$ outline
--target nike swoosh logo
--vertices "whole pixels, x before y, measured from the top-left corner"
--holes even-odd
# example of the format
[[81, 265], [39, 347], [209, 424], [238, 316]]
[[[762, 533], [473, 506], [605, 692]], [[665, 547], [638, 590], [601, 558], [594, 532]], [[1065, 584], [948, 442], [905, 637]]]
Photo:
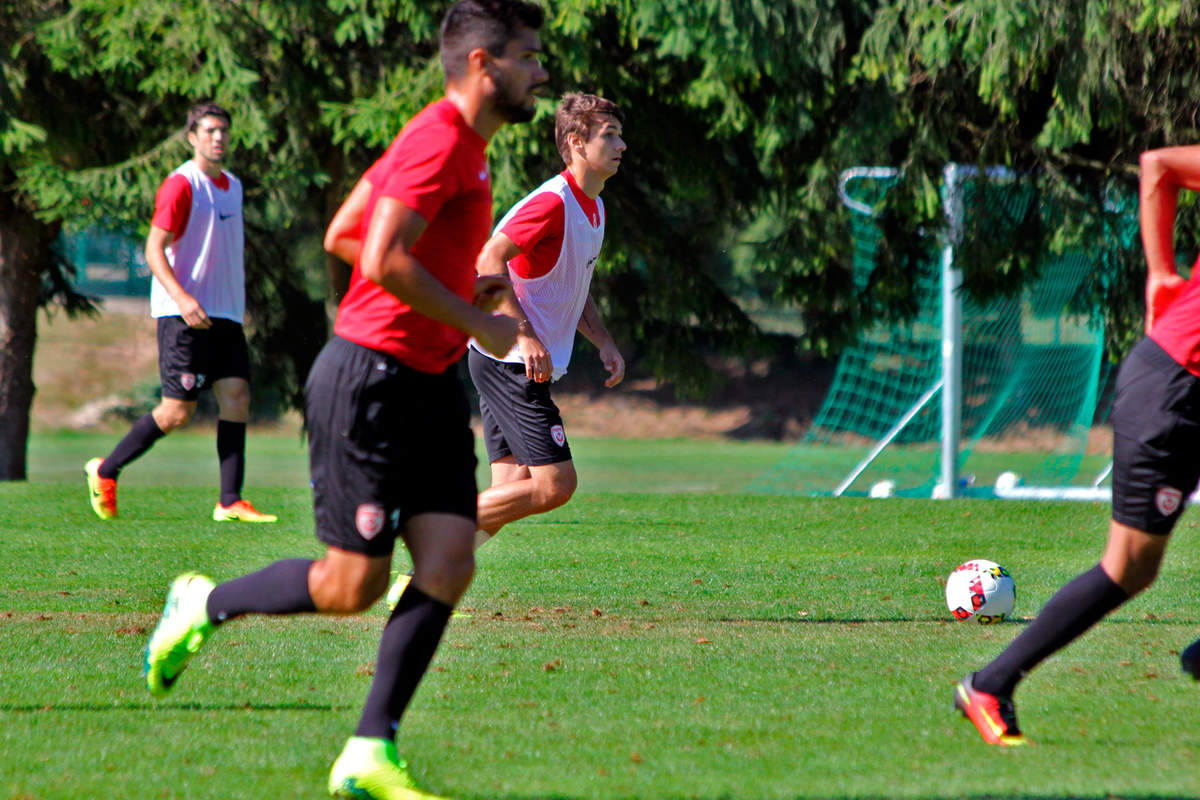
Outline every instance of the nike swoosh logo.
[[223, 220], [236, 216], [236, 212], [234, 213], [226, 214], [222, 214], [218, 213], [218, 219]]

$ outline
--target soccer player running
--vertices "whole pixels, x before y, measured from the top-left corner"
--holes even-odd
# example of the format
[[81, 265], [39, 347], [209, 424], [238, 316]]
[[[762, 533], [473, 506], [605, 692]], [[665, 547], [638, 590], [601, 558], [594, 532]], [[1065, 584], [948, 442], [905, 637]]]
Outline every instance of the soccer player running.
[[157, 320], [161, 402], [132, 426], [107, 457], [89, 459], [84, 469], [92, 508], [102, 520], [117, 518], [117, 479], [122, 469], [150, 449], [159, 439], [191, 421], [201, 392], [211, 387], [218, 403], [217, 448], [220, 467], [220, 496], [212, 514], [215, 521], [276, 522], [276, 516], [262, 513], [241, 496], [245, 470], [245, 442], [250, 402], [250, 360], [243, 328], [245, 301], [243, 250], [242, 185], [233, 174], [222, 167], [229, 139], [231, 115], [216, 103], [201, 103], [188, 111], [187, 139], [195, 155], [166, 178], [158, 191], [145, 253], [152, 275], [151, 314]]
[[[1146, 287], [1147, 336], [1135, 346], [1120, 369], [1112, 414], [1114, 460], [1112, 516], [1107, 543], [1099, 564], [1075, 578], [1051, 598], [1034, 621], [990, 664], [963, 679], [955, 689], [955, 705], [973, 722], [988, 743], [1014, 746], [1027, 742], [1018, 725], [1012, 695], [1019, 681], [1044, 659], [1061, 649], [1155, 580], [1170, 535], [1200, 477], [1200, 313], [1200, 279], [1185, 280], [1177, 274], [1173, 238], [1179, 189], [1200, 191], [1200, 145], [1150, 150], [1141, 156], [1140, 224], [1148, 271]], [[1200, 677], [1200, 645], [1198, 641], [1183, 652], [1181, 666], [1195, 677]]]
[[383, 628], [374, 676], [357, 728], [332, 766], [328, 786], [332, 796], [385, 799], [434, 797], [416, 787], [398, 757], [394, 739], [401, 718], [440, 641], [449, 615], [473, 578], [477, 488], [469, 406], [455, 367], [472, 335], [488, 350], [503, 354], [515, 343], [517, 324], [511, 317], [490, 312], [498, 293], [510, 291], [506, 278], [477, 278], [473, 264], [490, 230], [492, 198], [485, 151], [488, 140], [504, 124], [533, 118], [533, 92], [549, 78], [539, 61], [542, 8], [519, 0], [460, 0], [448, 10], [441, 27], [441, 56], [446, 78], [445, 96], [413, 117], [378, 161], [364, 175], [331, 221], [325, 240], [328, 250], [355, 263], [349, 288], [340, 305], [333, 338], [318, 357], [308, 377], [305, 396], [317, 537], [328, 546], [322, 560], [290, 559], [218, 586], [199, 574], [182, 575], [173, 582], [161, 620], [146, 649], [146, 677], [151, 693], [161, 696], [172, 687], [190, 658], [218, 627], [244, 614], [353, 613], [367, 609], [386, 591], [395, 539], [401, 537], [412, 559], [415, 576]]
[[[491, 472], [491, 487], [479, 494], [477, 548], [509, 522], [559, 507], [570, 499], [578, 482], [560, 413], [551, 395], [550, 383], [567, 373], [577, 329], [594, 344], [609, 375], [604, 385], [614, 387], [624, 378], [624, 359], [605, 327], [588, 289], [603, 242], [607, 214], [599, 193], [618, 170], [626, 146], [622, 136], [623, 114], [615, 103], [594, 95], [571, 93], [564, 96], [556, 112], [555, 140], [565, 168], [514, 205], [503, 217], [475, 263], [480, 276], [508, 276], [515, 291], [500, 301], [499, 309], [519, 322], [516, 346], [502, 356], [493, 356], [474, 339], [468, 349], [469, 370], [480, 397], [480, 410]], [[388, 605], [395, 603], [411, 576], [400, 575], [388, 593]]]
[[501, 301], [500, 309], [518, 320], [517, 346], [497, 360], [473, 341], [468, 352], [469, 371], [480, 396], [480, 409], [491, 472], [491, 487], [479, 495], [479, 528], [490, 537], [510, 522], [559, 507], [568, 501], [577, 486], [577, 478], [559, 410], [551, 397], [550, 383], [567, 373], [577, 330], [596, 346], [608, 376], [604, 386], [611, 388], [623, 381], [626, 363], [601, 318], [589, 290], [605, 233], [606, 211], [600, 196], [608, 179], [617, 174], [624, 149], [622, 112], [614, 103], [591, 94], [565, 94], [556, 112], [555, 140], [566, 168], [517, 203], [502, 219], [475, 264], [479, 275], [508, 275], [515, 293]]

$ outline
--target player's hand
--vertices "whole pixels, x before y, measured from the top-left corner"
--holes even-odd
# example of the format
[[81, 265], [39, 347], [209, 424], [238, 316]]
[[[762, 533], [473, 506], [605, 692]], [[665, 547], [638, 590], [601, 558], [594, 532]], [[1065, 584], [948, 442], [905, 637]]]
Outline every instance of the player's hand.
[[483, 275], [477, 277], [475, 282], [473, 304], [478, 308], [489, 313], [495, 311], [504, 298], [512, 296], [512, 288], [510, 279], [503, 275]]
[[602, 363], [609, 375], [604, 384], [608, 388], [612, 388], [622, 382], [625, 372], [625, 362], [616, 346], [611, 342], [599, 350]]
[[1186, 280], [1178, 274], [1168, 274], [1148, 277], [1146, 287], [1146, 333], [1149, 334], [1155, 322], [1164, 314], [1167, 309], [1178, 297], [1186, 285]]
[[507, 315], [499, 314], [488, 314], [483, 316], [476, 330], [472, 332], [476, 340], [485, 350], [498, 358], [503, 358], [512, 348], [516, 341], [517, 333], [517, 321]]
[[181, 316], [188, 326], [194, 329], [209, 329], [213, 324], [202, 305], [191, 295], [187, 296], [177, 301]]
[[535, 382], [545, 382], [551, 379], [553, 372], [552, 356], [530, 327], [527, 332], [519, 333], [517, 341], [526, 369], [526, 377]]

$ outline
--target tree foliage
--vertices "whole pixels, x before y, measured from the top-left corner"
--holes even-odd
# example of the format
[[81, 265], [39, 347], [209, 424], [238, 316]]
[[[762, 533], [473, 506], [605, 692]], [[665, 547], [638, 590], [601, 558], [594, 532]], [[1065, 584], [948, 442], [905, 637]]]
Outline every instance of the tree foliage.
[[[764, 344], [741, 293], [793, 309], [800, 320], [795, 346], [831, 355], [863, 324], [914, 312], [911, 274], [945, 235], [939, 188], [947, 162], [1008, 166], [1053, 208], [998, 228], [979, 218], [967, 232], [966, 289], [981, 299], [1014, 291], [1037, 270], [1045, 252], [1082, 245], [1094, 248], [1105, 265], [1079, 304], [1104, 303], [1117, 350], [1140, 326], [1141, 253], [1111, 234], [1128, 221], [1138, 153], [1149, 147], [1195, 140], [1199, 95], [1195, 69], [1200, 10], [1179, 0], [1011, 0], [546, 0], [548, 24], [542, 33], [555, 94], [576, 89], [604, 94], [626, 109], [627, 156], [605, 193], [611, 225], [595, 288], [607, 319], [640, 364], [685, 389], [704, 390], [712, 377], [698, 354], [746, 355]], [[259, 381], [294, 401], [311, 355], [324, 339], [325, 264], [319, 234], [347, 190], [411, 114], [442, 91], [435, 38], [446, 4], [393, 0], [119, 2], [115, 0], [0, 0], [0, 191], [44, 226], [99, 224], [145, 230], [159, 181], [185, 157], [181, 116], [196, 99], [210, 96], [235, 113], [233, 167], [246, 184], [250, 302]], [[836, 197], [839, 172], [863, 164], [893, 165], [904, 171], [879, 216], [886, 237], [865, 292], [854, 287], [847, 214]], [[502, 129], [490, 147], [498, 212], [560, 167], [551, 134], [554, 98], [546, 98], [534, 123]]]

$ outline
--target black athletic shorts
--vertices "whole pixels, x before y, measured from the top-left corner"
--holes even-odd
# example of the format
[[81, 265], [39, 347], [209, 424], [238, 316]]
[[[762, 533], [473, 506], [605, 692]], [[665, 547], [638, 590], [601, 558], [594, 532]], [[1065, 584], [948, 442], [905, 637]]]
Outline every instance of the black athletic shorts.
[[438, 375], [416, 371], [381, 353], [335, 336], [322, 350], [311, 369], [305, 388], [305, 422], [308, 436], [317, 538], [337, 548], [368, 555], [390, 555], [397, 535], [410, 518], [421, 513], [444, 512], [476, 521], [477, 488], [475, 478], [476, 460], [467, 399], [454, 367]]
[[1146, 338], [1136, 345], [1120, 369], [1111, 419], [1114, 436], [1113, 502], [1112, 515], [1115, 521], [1146, 532], [1161, 534], [1170, 533], [1200, 479], [1200, 380], [1173, 359], [1153, 340]]
[[233, 377], [250, 380], [250, 358], [242, 324], [222, 318], [211, 318], [212, 327], [207, 329], [193, 329], [178, 315], [157, 318], [157, 334], [159, 365], [163, 397], [189, 401], [194, 401], [217, 380]]
[[501, 362], [468, 347], [468, 365], [472, 379], [479, 394], [482, 425], [489, 461], [494, 462], [511, 454], [520, 465], [537, 466], [564, 462], [572, 459], [559, 409], [551, 398], [550, 382], [537, 382], [527, 379], [525, 365]]

